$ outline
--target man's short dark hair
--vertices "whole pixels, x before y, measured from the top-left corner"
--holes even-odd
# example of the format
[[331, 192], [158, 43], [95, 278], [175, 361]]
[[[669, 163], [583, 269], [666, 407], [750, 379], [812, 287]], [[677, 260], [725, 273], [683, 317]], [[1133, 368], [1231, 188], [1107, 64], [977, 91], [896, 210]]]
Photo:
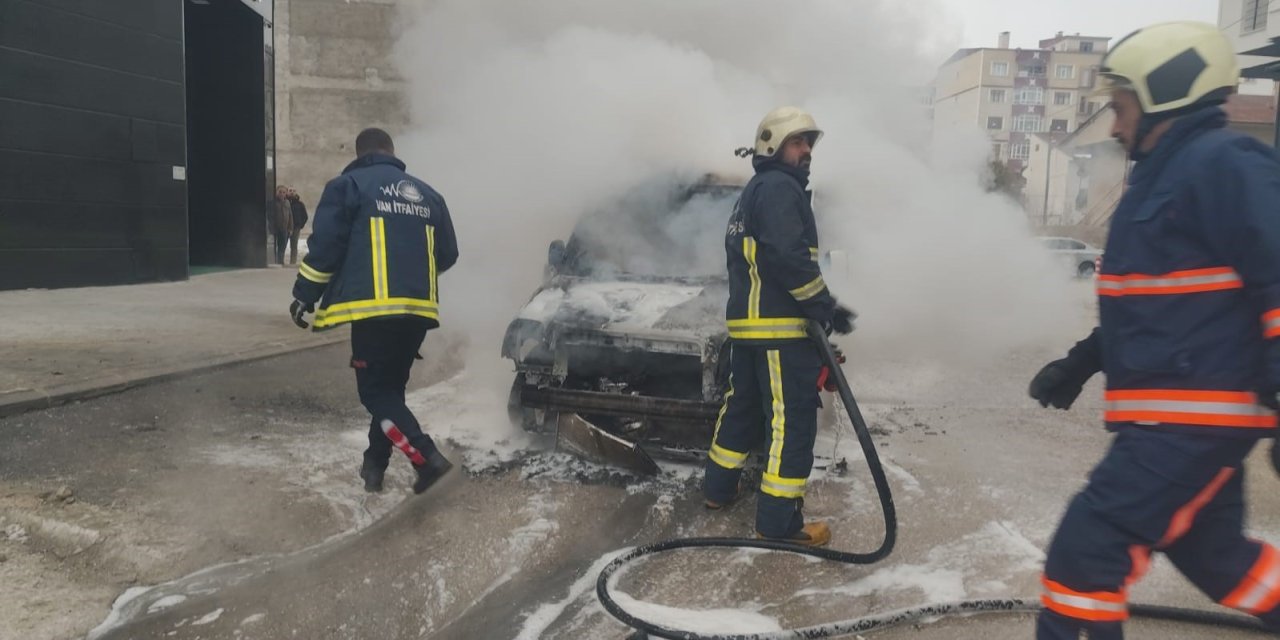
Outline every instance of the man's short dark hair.
[[356, 150], [357, 156], [363, 156], [368, 154], [377, 152], [392, 153], [394, 149], [392, 138], [386, 131], [378, 128], [367, 128], [359, 133], [356, 139]]

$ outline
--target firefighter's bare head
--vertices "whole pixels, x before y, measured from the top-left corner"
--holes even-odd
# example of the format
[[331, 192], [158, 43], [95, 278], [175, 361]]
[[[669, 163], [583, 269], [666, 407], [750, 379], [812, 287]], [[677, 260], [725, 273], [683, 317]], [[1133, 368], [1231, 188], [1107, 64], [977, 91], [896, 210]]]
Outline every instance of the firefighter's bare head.
[[394, 145], [391, 136], [384, 130], [377, 128], [367, 128], [358, 134], [355, 144], [357, 158], [376, 153], [388, 155], [394, 155]]

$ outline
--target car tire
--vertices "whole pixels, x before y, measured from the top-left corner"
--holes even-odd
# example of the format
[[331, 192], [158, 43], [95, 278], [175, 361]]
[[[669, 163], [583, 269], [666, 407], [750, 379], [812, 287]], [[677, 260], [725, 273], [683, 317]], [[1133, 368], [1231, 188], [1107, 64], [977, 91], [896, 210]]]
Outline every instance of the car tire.
[[1077, 269], [1077, 276], [1082, 279], [1093, 277], [1095, 273], [1095, 266], [1093, 262], [1082, 262]]

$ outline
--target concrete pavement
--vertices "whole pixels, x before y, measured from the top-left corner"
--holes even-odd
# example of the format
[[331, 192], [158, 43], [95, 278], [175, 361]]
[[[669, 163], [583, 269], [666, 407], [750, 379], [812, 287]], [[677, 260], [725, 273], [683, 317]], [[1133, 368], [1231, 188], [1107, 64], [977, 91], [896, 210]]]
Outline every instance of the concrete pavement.
[[288, 266], [197, 275], [183, 282], [52, 290], [0, 291], [0, 416], [13, 415], [234, 363], [258, 359], [347, 340], [346, 328], [319, 333], [301, 330], [291, 323], [287, 310], [296, 269]]

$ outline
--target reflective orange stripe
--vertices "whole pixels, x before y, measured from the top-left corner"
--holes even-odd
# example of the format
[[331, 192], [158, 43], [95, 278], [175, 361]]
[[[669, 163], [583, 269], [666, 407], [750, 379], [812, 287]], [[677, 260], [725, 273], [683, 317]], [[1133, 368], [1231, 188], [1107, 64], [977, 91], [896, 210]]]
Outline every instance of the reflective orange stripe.
[[1115, 297], [1131, 295], [1166, 295], [1218, 291], [1244, 288], [1243, 281], [1239, 274], [1229, 267], [1178, 271], [1161, 275], [1132, 274], [1122, 275], [1100, 275], [1097, 282], [1098, 294], [1102, 296]]
[[1187, 533], [1190, 529], [1193, 521], [1198, 512], [1214, 497], [1235, 473], [1235, 468], [1222, 468], [1213, 480], [1188, 503], [1177, 510], [1171, 520], [1169, 529], [1156, 546], [1162, 548], [1167, 547]]
[[1105, 393], [1105, 421], [1112, 422], [1163, 423], [1244, 428], [1272, 428], [1278, 425], [1276, 414], [1268, 408], [1258, 405], [1256, 395], [1250, 392], [1151, 389], [1147, 390], [1114, 390]]
[[1272, 545], [1264, 544], [1259, 558], [1235, 590], [1220, 602], [1224, 605], [1256, 615], [1272, 611], [1280, 602], [1280, 555]]
[[1263, 322], [1264, 334], [1266, 338], [1280, 337], [1280, 309], [1274, 309], [1263, 315]]
[[1061, 615], [1076, 619], [1097, 622], [1105, 622], [1122, 621], [1128, 619], [1128, 612], [1125, 593], [1115, 592], [1079, 592], [1044, 577], [1042, 581], [1045, 591], [1042, 596], [1042, 604], [1048, 609]]

